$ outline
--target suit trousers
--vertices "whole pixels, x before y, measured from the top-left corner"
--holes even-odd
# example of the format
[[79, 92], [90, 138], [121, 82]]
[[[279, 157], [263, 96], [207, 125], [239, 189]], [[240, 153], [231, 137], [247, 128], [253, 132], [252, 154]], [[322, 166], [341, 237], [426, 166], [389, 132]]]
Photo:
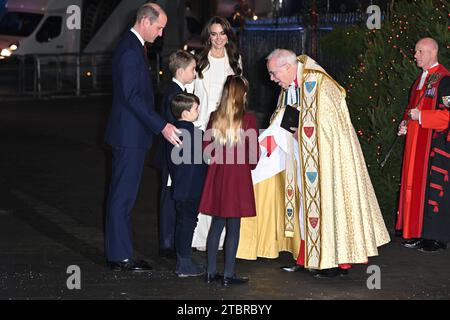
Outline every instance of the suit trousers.
[[131, 225], [131, 212], [135, 203], [141, 180], [146, 153], [147, 149], [117, 147], [113, 147], [112, 152], [112, 172], [111, 181], [108, 196], [106, 212], [105, 241], [106, 257], [108, 261], [121, 261], [133, 257], [133, 251]]
[[167, 182], [169, 174], [167, 164], [164, 163], [161, 171], [162, 181], [160, 199], [159, 232], [159, 250], [174, 250], [174, 245], [176, 222], [176, 217], [175, 202], [172, 198], [172, 194], [171, 187], [167, 186]]
[[191, 199], [187, 200], [175, 200], [176, 214], [175, 244], [176, 253], [178, 257], [183, 258], [190, 258], [192, 250], [191, 247], [193, 235], [195, 228], [197, 224], [197, 219], [199, 203], [200, 199]]

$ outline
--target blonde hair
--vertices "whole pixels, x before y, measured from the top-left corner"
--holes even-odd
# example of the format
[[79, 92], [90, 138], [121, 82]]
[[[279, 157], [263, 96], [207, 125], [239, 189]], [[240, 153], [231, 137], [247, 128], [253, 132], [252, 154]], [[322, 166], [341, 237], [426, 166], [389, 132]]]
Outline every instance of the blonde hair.
[[248, 82], [243, 76], [235, 75], [229, 75], [226, 80], [223, 88], [222, 95], [218, 108], [214, 114], [214, 118], [212, 123], [213, 135], [215, 141], [221, 145], [226, 145], [233, 146], [241, 141], [242, 133], [242, 121], [245, 111], [247, 101], [246, 96], [249, 87]]

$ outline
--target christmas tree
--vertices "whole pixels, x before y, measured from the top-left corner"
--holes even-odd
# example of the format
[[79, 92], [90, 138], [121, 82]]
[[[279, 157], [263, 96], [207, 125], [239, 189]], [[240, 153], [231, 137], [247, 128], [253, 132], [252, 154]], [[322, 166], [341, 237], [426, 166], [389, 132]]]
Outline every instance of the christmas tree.
[[441, 0], [399, 0], [391, 3], [380, 29], [366, 30], [365, 43], [365, 53], [358, 55], [358, 64], [353, 67], [345, 82], [348, 93], [348, 104], [353, 123], [359, 137], [364, 154], [383, 214], [389, 223], [393, 222], [395, 216], [401, 173], [404, 139], [400, 138], [384, 167], [379, 166], [396, 137], [397, 129], [407, 105], [409, 90], [414, 80], [421, 71], [416, 66], [414, 59], [414, 53], [415, 43], [422, 37], [433, 37], [439, 44], [439, 62], [450, 68], [450, 59], [448, 37], [449, 2]]

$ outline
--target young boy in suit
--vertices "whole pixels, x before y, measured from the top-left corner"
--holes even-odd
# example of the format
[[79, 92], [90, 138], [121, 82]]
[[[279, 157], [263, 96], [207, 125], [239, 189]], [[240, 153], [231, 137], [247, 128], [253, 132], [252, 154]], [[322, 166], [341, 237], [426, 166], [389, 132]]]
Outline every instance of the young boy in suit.
[[193, 262], [191, 245], [194, 231], [197, 223], [197, 219], [199, 203], [207, 170], [207, 166], [202, 157], [202, 131], [194, 126], [193, 122], [197, 120], [199, 113], [199, 100], [197, 96], [187, 93], [181, 93], [174, 97], [171, 104], [171, 109], [173, 114], [177, 120], [173, 123], [182, 131], [181, 137], [183, 142], [181, 148], [174, 148], [167, 144], [168, 148], [167, 158], [169, 161], [169, 172], [172, 179], [172, 197], [175, 202], [176, 213], [175, 246], [177, 257], [176, 273], [180, 277], [199, 276], [205, 273], [204, 267]]
[[[162, 181], [162, 185], [160, 197], [159, 242], [159, 255], [170, 258], [175, 257], [174, 243], [175, 229], [175, 204], [171, 197], [171, 181], [169, 177], [167, 160], [165, 156], [166, 152], [164, 142], [162, 142], [163, 146], [163, 150], [159, 153], [161, 157], [160, 161]], [[185, 86], [193, 82], [196, 75], [195, 71], [196, 65], [195, 57], [190, 52], [179, 50], [170, 55], [169, 60], [169, 68], [174, 77], [165, 91], [162, 102], [161, 111], [162, 117], [168, 122], [173, 124], [176, 119], [172, 113], [171, 108], [171, 102], [174, 96], [185, 91]]]

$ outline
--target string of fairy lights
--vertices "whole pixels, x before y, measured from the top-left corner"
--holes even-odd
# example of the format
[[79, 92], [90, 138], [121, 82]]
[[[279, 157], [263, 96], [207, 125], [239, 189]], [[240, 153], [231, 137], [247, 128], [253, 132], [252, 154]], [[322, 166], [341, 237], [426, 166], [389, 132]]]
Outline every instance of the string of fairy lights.
[[[351, 96], [357, 89], [359, 101], [364, 101], [364, 105], [360, 105], [352, 111], [357, 111], [355, 124], [357, 134], [361, 142], [368, 145], [376, 143], [372, 149], [374, 153], [372, 159], [378, 161], [383, 154], [385, 144], [393, 139], [381, 136], [381, 129], [385, 133], [387, 128], [370, 128], [370, 117], [384, 115], [392, 124], [391, 128], [396, 128], [403, 111], [398, 109], [406, 105], [408, 85], [398, 89], [397, 94], [385, 89], [399, 78], [406, 81], [404, 76], [395, 72], [401, 67], [415, 73], [416, 67], [414, 57], [414, 50], [417, 34], [416, 30], [417, 26], [416, 21], [421, 20], [424, 24], [435, 25], [447, 25], [447, 31], [450, 27], [446, 22], [450, 17], [447, 5], [442, 1], [431, 1], [440, 5], [434, 7], [435, 14], [430, 14], [426, 16], [417, 8], [425, 2], [431, 2], [427, 0], [413, 0], [411, 6], [400, 8], [400, 2], [390, 14], [381, 29], [365, 30], [366, 52], [361, 56], [357, 65], [353, 66], [346, 84], [347, 91]], [[347, 32], [347, 36], [353, 36], [352, 32], [361, 32], [361, 28]], [[447, 40], [443, 47], [449, 50], [450, 44]], [[368, 161], [368, 167], [370, 167], [373, 161]], [[397, 176], [391, 175], [394, 180]], [[399, 105], [401, 98], [402, 106]]]

